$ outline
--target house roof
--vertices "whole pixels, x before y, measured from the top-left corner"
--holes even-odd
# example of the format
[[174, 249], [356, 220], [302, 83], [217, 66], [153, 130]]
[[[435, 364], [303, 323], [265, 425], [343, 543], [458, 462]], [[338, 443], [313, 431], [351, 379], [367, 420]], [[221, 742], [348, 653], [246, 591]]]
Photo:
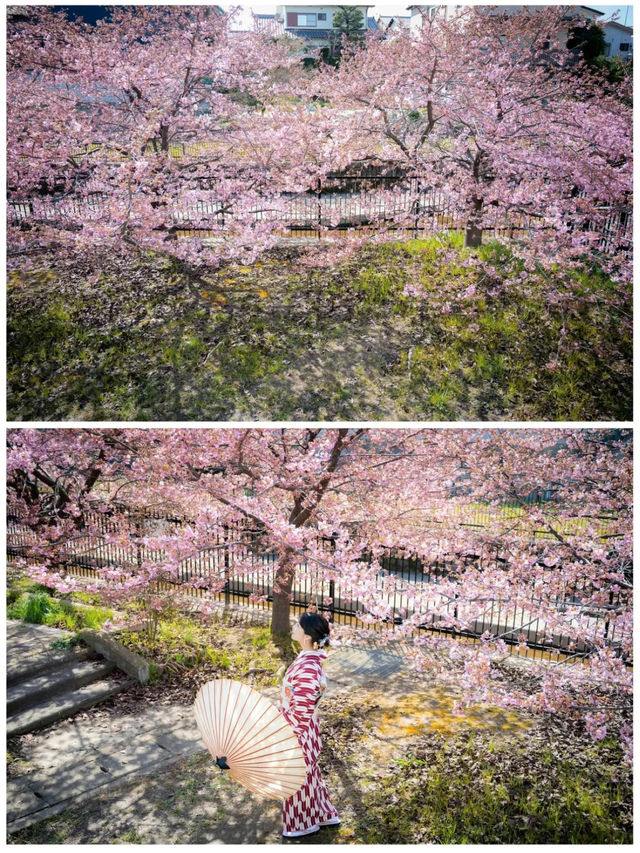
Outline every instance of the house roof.
[[607, 21], [602, 25], [606, 28], [614, 27], [626, 33], [633, 34], [633, 28], [623, 25], [616, 21]]
[[335, 34], [335, 30], [306, 29], [296, 28], [287, 28], [287, 31], [302, 38], [311, 39], [326, 39]]
[[[286, 27], [286, 31], [293, 35], [303, 38], [310, 39], [327, 39], [336, 35], [341, 31], [334, 29], [312, 29], [293, 27]], [[372, 18], [367, 18], [367, 29], [372, 30], [378, 30], [379, 28], [377, 22]]]

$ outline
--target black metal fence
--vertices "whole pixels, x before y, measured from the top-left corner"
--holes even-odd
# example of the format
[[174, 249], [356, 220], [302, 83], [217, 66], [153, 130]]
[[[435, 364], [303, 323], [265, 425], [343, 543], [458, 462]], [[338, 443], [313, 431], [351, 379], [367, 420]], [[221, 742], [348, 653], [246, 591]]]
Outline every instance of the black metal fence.
[[[524, 601], [488, 600], [463, 629], [449, 622], [448, 616], [458, 620], [460, 607], [453, 601], [433, 600], [439, 612], [431, 616], [421, 629], [440, 634], [476, 639], [486, 631], [501, 637], [513, 651], [524, 639], [529, 649], [528, 655], [580, 654], [589, 650], [581, 643], [572, 641], [569, 636], [548, 630], [537, 610], [551, 607], [560, 612], [572, 607], [580, 607], [590, 629], [598, 630], [613, 648], [620, 649], [624, 636], [615, 615], [628, 607], [630, 594], [626, 589], [609, 593], [607, 603], [589, 606], [594, 590], [586, 579], [547, 594], [532, 591]], [[214, 598], [227, 604], [245, 604], [252, 607], [269, 608], [273, 599], [274, 568], [279, 555], [266, 544], [263, 532], [244, 523], [223, 525], [211, 532], [210, 547], [180, 562], [178, 575], [167, 576], [167, 582], [179, 585], [195, 581], [204, 581], [202, 587], [184, 590], [193, 595]], [[98, 531], [69, 543], [60, 559], [60, 567], [72, 575], [96, 578], [100, 569], [119, 566], [134, 573], [146, 561], [162, 563], [165, 553], [147, 548], [135, 540], [140, 537], [176, 532], [185, 520], [161, 514], [132, 514], [128, 522], [135, 535], [133, 543], [125, 549], [103, 541], [102, 536], [120, 530], [121, 518], [97, 513], [89, 513], [85, 520]], [[451, 554], [440, 561], [425, 560], [402, 549], [388, 549], [382, 558], [376, 580], [379, 590], [376, 598], [387, 606], [383, 624], [391, 628], [416, 612], [410, 588], [438, 582], [451, 576], [459, 566], [490, 567], [508, 562], [497, 546], [481, 544], [465, 553]], [[369, 623], [362, 615], [365, 609], [354, 590], [340, 580], [339, 574], [330, 580], [323, 570], [299, 557], [292, 592], [292, 609], [299, 613], [313, 602], [338, 622], [362, 626]], [[7, 527], [7, 549], [10, 560], [31, 555], [35, 540], [34, 534], [10, 514]], [[335, 542], [329, 537], [319, 540], [329, 566]], [[482, 521], [466, 520], [465, 525], [481, 527]], [[609, 531], [607, 538], [620, 535]], [[363, 563], [371, 558], [364, 554]]]
[[[459, 207], [441, 190], [422, 186], [418, 178], [408, 177], [398, 170], [381, 174], [373, 169], [370, 173], [361, 170], [356, 174], [330, 174], [307, 192], [284, 194], [276, 199], [265, 198], [250, 209], [254, 222], [268, 222], [282, 235], [320, 238], [354, 229], [383, 227], [413, 236], [450, 230], [459, 231], [465, 229], [465, 218]], [[58, 199], [45, 196], [23, 201], [8, 200], [10, 221], [18, 224], [29, 219], [48, 222], [81, 219], [98, 220], [108, 207], [107, 194], [93, 193], [85, 197], [66, 196]], [[237, 217], [233, 211], [214, 201], [203, 201], [190, 206], [175, 205], [167, 208], [167, 218], [172, 219], [178, 236], [220, 237]], [[602, 220], [596, 223], [583, 222], [579, 227], [584, 230], [594, 230], [602, 236], [596, 248], [604, 253], [621, 252], [629, 256], [632, 248], [633, 219], [631, 207], [602, 208]], [[518, 235], [545, 227], [539, 215], [522, 210], [505, 211], [489, 206], [483, 212], [483, 230], [487, 237], [512, 239]]]

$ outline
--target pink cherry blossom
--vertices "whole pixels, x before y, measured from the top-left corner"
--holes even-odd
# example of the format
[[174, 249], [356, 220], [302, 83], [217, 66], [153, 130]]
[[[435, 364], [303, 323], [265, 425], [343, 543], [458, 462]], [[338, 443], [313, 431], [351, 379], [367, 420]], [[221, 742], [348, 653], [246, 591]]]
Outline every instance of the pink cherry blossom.
[[[205, 616], [229, 580], [242, 580], [257, 604], [264, 601], [263, 581], [269, 584], [274, 633], [289, 631], [290, 601], [304, 588], [331, 613], [332, 601], [359, 602], [358, 625], [334, 623], [331, 636], [343, 643], [410, 639], [413, 664], [436, 674], [457, 673], [464, 705], [482, 700], [539, 713], [582, 715], [596, 738], [618, 730], [632, 698], [632, 451], [630, 431], [618, 429], [351, 429], [347, 428], [219, 429], [12, 429], [8, 434], [7, 475], [10, 514], [9, 545], [20, 549], [22, 565], [39, 583], [65, 590], [87, 587], [134, 619], [143, 614], [152, 622], [198, 592]], [[535, 642], [555, 643], [563, 637], [564, 655], [558, 662], [530, 663], [538, 686], [527, 692], [511, 685], [500, 667], [513, 650], [526, 651]], [[409, 574], [387, 567], [387, 554], [419, 557], [426, 572]], [[95, 566], [90, 579], [75, 577], [72, 560]], [[459, 643], [454, 635], [476, 633], [477, 644]]]

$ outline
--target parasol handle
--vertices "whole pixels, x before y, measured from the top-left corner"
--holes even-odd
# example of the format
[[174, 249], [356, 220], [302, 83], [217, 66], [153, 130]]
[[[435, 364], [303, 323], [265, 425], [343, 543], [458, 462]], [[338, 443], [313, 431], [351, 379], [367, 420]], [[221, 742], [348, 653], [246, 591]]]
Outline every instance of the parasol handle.
[[222, 770], [229, 770], [230, 768], [228, 764], [227, 765], [227, 760], [226, 756], [218, 757], [216, 756], [215, 764]]

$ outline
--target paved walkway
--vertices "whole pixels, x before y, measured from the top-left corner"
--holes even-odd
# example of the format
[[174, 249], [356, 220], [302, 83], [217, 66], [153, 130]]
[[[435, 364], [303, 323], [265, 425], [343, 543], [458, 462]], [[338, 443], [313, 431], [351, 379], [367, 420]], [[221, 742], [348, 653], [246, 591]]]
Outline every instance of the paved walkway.
[[[7, 828], [9, 833], [17, 831], [137, 776], [155, 773], [181, 759], [205, 750], [196, 726], [191, 705], [156, 706], [143, 707], [134, 714], [125, 714], [105, 719], [79, 715], [36, 734], [24, 736], [24, 774], [7, 781]], [[357, 685], [388, 685], [401, 675], [406, 667], [402, 647], [395, 650], [337, 648], [332, 651], [326, 666], [331, 692]], [[51, 649], [52, 643], [71, 634], [48, 627], [11, 623], [7, 630], [7, 650], [8, 672], [18, 659], [45, 655], [53, 658], [60, 653]], [[275, 698], [280, 691], [273, 686], [261, 692]]]

